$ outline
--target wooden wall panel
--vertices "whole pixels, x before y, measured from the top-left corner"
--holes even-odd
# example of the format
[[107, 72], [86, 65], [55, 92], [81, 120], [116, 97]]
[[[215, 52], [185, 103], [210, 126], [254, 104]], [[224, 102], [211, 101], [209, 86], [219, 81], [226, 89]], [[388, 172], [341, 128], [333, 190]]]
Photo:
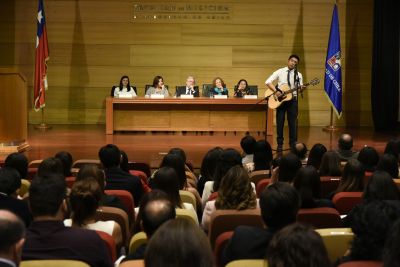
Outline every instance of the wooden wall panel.
[[[323, 91], [324, 67], [333, 2], [324, 0], [227, 0], [211, 1], [177, 0], [166, 4], [221, 4], [229, 7], [229, 19], [212, 21], [196, 20], [188, 21], [168, 20], [163, 23], [156, 21], [134, 21], [133, 16], [133, 3], [159, 4], [164, 2], [157, 0], [45, 0], [50, 53], [46, 116], [49, 123], [104, 123], [104, 97], [108, 95], [112, 85], [117, 85], [121, 76], [127, 74], [131, 79], [131, 84], [137, 86], [140, 95], [144, 95], [144, 86], [151, 83], [155, 75], [162, 75], [172, 94], [176, 85], [183, 85], [188, 75], [194, 75], [199, 85], [210, 83], [217, 75], [224, 79], [232, 95], [234, 86], [239, 79], [246, 78], [250, 84], [259, 85], [259, 95], [264, 95], [266, 78], [276, 69], [285, 66], [289, 54], [296, 53], [302, 57], [299, 68], [306, 81], [316, 77], [322, 82], [305, 93], [299, 107], [302, 114], [299, 120], [299, 125], [325, 125], [329, 123], [330, 106]], [[337, 125], [372, 125], [370, 99], [373, 0], [343, 0], [338, 4], [342, 51], [343, 101], [344, 113]], [[37, 0], [6, 1], [0, 12], [0, 62], [0, 66], [16, 66], [26, 76], [30, 104], [32, 99], [36, 29]], [[29, 122], [34, 123], [40, 121], [40, 113], [29, 112]]]

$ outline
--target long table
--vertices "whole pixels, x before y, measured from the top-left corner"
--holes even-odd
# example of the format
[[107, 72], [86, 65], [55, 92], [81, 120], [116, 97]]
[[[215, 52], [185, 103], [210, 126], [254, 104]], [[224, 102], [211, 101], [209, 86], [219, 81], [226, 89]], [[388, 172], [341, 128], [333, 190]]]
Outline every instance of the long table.
[[217, 99], [200, 97], [191, 99], [172, 98], [156, 99], [141, 97], [137, 97], [130, 99], [126, 99], [106, 97], [106, 134], [111, 135], [116, 131], [250, 131], [265, 132], [269, 135], [272, 135], [273, 112], [269, 109], [268, 116], [268, 121], [266, 120], [267, 112], [267, 106], [265, 102], [260, 102], [260, 99], [245, 99], [239, 98]]

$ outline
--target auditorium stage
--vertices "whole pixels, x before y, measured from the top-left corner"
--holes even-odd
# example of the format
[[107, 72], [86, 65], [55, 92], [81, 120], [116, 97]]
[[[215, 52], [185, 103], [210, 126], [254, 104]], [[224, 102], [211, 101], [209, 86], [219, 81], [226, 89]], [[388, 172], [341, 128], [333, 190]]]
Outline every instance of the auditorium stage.
[[[52, 156], [57, 152], [63, 150], [69, 151], [73, 156], [74, 160], [86, 158], [87, 159], [96, 159], [99, 148], [108, 143], [113, 143], [117, 145], [122, 149], [126, 151], [131, 161], [142, 161], [150, 163], [152, 168], [156, 168], [165, 154], [171, 147], [181, 147], [186, 151], [188, 159], [193, 163], [196, 168], [200, 167], [202, 158], [209, 149], [216, 146], [220, 146], [224, 148], [232, 147], [240, 150], [240, 141], [246, 132], [226, 132], [216, 132], [212, 133], [206, 132], [130, 132], [116, 133], [113, 135], [105, 135], [105, 125], [52, 125], [53, 129], [43, 132], [35, 129], [31, 124], [28, 130], [28, 142], [30, 146], [30, 150], [26, 151], [29, 160], [41, 159]], [[386, 141], [392, 138], [399, 138], [400, 134], [395, 132], [391, 133], [374, 133], [373, 128], [353, 128], [341, 129], [336, 132], [330, 133], [322, 131], [322, 127], [300, 127], [298, 140], [304, 142], [309, 149], [314, 144], [318, 142], [323, 144], [329, 149], [335, 149], [338, 137], [341, 133], [348, 132], [354, 137], [354, 146], [357, 151], [365, 145], [373, 146], [381, 153], [385, 146]], [[256, 132], [251, 134], [257, 139], [263, 139], [264, 135], [257, 135]], [[272, 144], [273, 148], [276, 148], [276, 140], [267, 140]], [[287, 129], [285, 129], [285, 140], [288, 140], [287, 135]]]

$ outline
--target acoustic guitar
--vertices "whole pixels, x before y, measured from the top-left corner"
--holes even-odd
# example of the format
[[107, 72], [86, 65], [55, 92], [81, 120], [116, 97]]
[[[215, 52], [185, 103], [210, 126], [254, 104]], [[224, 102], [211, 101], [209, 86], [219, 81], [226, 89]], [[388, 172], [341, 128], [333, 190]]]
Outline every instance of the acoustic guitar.
[[[279, 88], [282, 92], [282, 95], [278, 96], [276, 95], [277, 91], [275, 91], [275, 92], [268, 88], [266, 92], [265, 93], [265, 98], [269, 97], [268, 104], [269, 108], [271, 109], [275, 109], [279, 107], [283, 102], [291, 100], [293, 98], [293, 94], [292, 93], [297, 89], [289, 89], [291, 88], [287, 85], [289, 84], [284, 84]], [[300, 92], [304, 90], [307, 86], [312, 85], [312, 86], [316, 85], [320, 83], [320, 81], [318, 78], [314, 78], [308, 83], [304, 84], [305, 88], [301, 89], [298, 89]]]

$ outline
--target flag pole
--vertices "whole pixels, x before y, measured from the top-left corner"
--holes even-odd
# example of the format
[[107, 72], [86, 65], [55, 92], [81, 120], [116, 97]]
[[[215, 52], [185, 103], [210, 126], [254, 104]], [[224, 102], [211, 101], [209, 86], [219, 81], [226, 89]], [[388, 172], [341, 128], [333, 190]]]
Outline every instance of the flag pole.
[[35, 129], [43, 131], [49, 130], [53, 127], [45, 123], [44, 116], [44, 108], [42, 108], [41, 111], [41, 123], [39, 124], [34, 126]]
[[339, 128], [338, 128], [334, 125], [333, 124], [333, 109], [331, 106], [330, 111], [330, 125], [326, 126], [321, 130], [325, 131], [330, 132], [339, 130]]

